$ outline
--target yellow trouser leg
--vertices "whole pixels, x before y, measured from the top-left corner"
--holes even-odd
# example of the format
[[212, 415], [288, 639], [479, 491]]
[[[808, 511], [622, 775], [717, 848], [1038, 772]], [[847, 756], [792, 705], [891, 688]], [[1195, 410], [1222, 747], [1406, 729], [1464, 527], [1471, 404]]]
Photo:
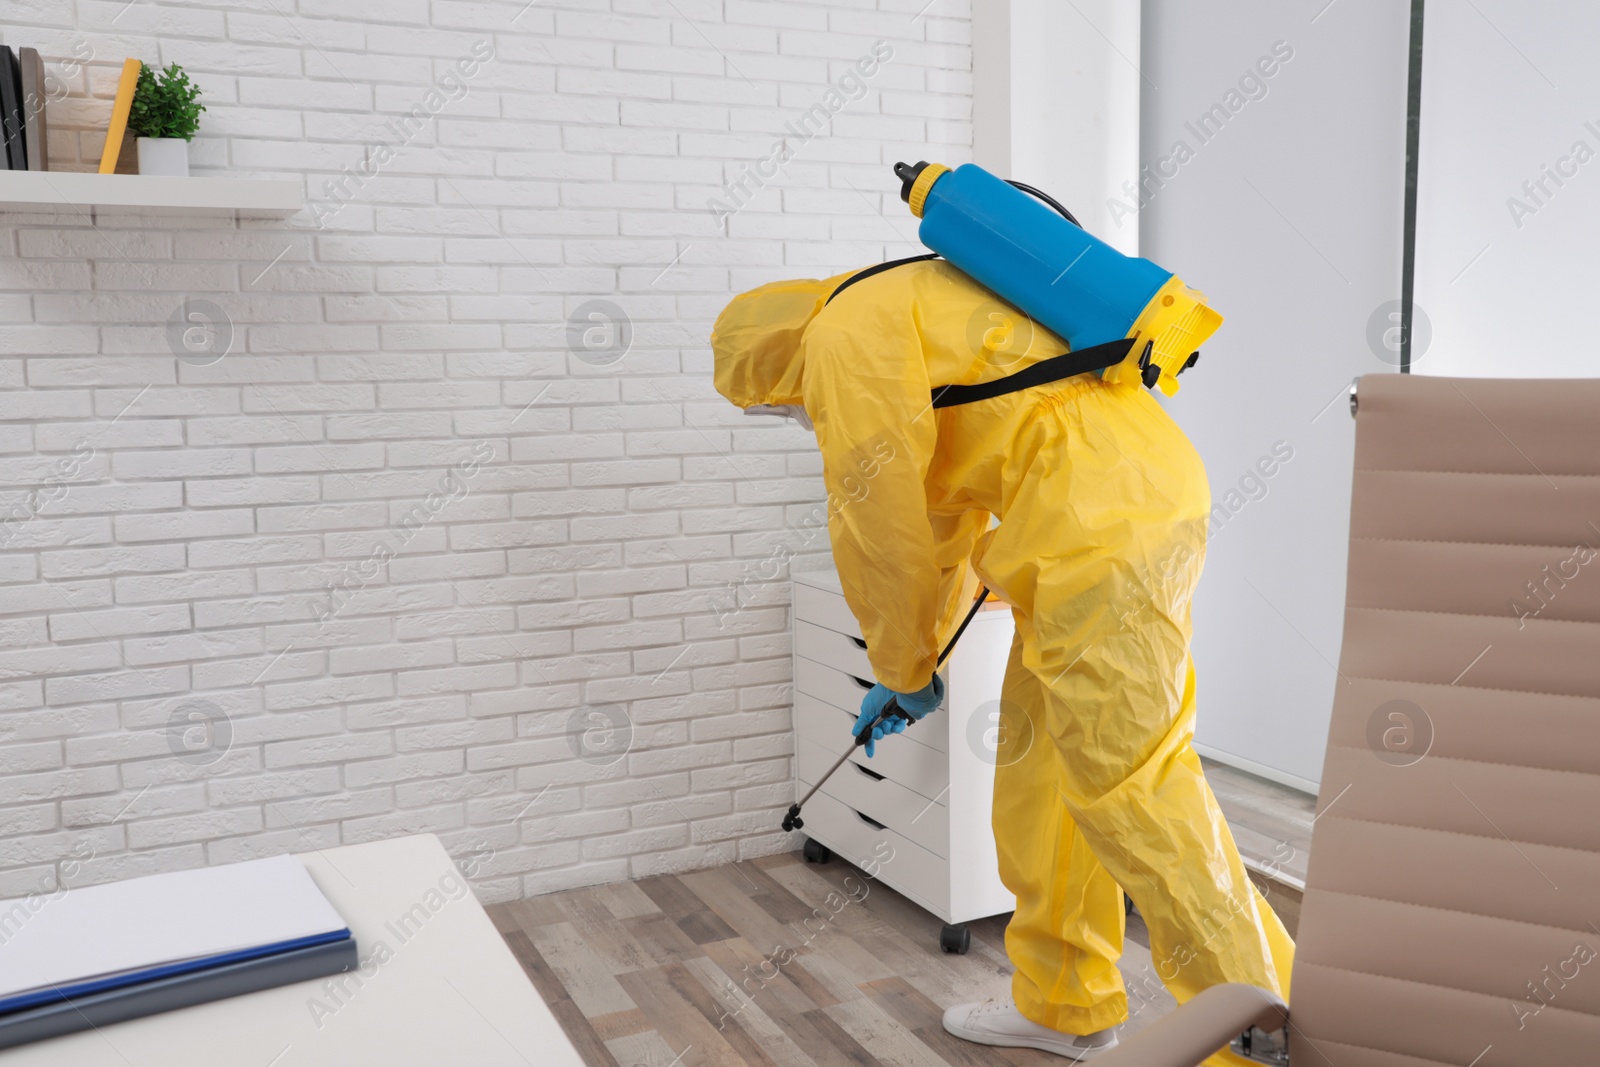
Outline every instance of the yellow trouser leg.
[[1120, 1023], [1127, 1015], [1127, 1000], [1117, 962], [1123, 950], [1124, 920], [1123, 891], [1095, 856], [1059, 799], [1060, 761], [1037, 716], [1044, 705], [1044, 691], [1032, 674], [1021, 667], [1020, 635], [1014, 643], [1002, 694], [993, 822], [1002, 880], [1017, 897], [1017, 909], [1006, 931], [1007, 952], [1014, 965], [1013, 996], [1022, 1014], [1037, 1023], [1070, 1033], [1086, 1034]]
[[1150, 933], [1153, 962], [1158, 975], [1181, 1004], [1211, 985], [1234, 981], [1256, 985], [1287, 998], [1293, 946], [1277, 917], [1247, 877], [1231, 835], [1190, 744], [1193, 709], [1193, 669], [1189, 669], [1178, 721], [1153, 745], [1150, 757], [1119, 783], [1097, 796], [1069, 780], [1062, 799], [1102, 862], [1135, 901]]
[[1120, 951], [1121, 903], [1106, 878], [1132, 896], [1149, 931], [1154, 970], [1181, 1004], [1212, 985], [1241, 981], [1287, 998], [1293, 946], [1279, 920], [1252, 885], [1192, 747], [1196, 703], [1189, 606], [1202, 567], [1209, 496], [1199, 458], [1171, 420], [1144, 394], [1099, 388], [1066, 395], [1034, 424], [1033, 452], [1016, 471], [998, 527], [983, 544], [978, 573], [1014, 607], [1018, 633], [1006, 689], [1014, 697], [1011, 720], [1034, 727], [1028, 754], [996, 774], [995, 824], [1002, 876], [1020, 898], [1007, 946], [1016, 967], [1017, 1006], [1034, 1021], [1079, 1031], [1120, 1022], [1127, 1010], [1123, 985], [1101, 969]]
[[[1282, 923], [1246, 875], [1234, 842], [1189, 741], [1194, 705], [1193, 667], [1187, 669], [1183, 700], [1174, 729], [1156, 745], [1151, 759], [1124, 783], [1098, 798], [1064, 800], [1137, 905], [1149, 931], [1154, 970], [1180, 1004], [1212, 985], [1235, 980], [1271, 990], [1287, 1001], [1294, 946]], [[1224, 1050], [1207, 1057], [1205, 1067], [1232, 1067], [1248, 1062]]]
[[[1276, 914], [1245, 876], [1234, 843], [1184, 733], [1181, 749], [1161, 770], [1145, 767], [1127, 785], [1086, 804], [1074, 802], [1069, 770], [1054, 737], [1049, 710], [1041, 717], [1033, 708], [1064, 710], [1027, 671], [1017, 670], [1020, 636], [1002, 698], [993, 821], [1003, 882], [1018, 896], [1017, 909], [1006, 932], [1007, 952], [1014, 965], [1013, 996], [1022, 1014], [1036, 1022], [1071, 1033], [1086, 1033], [1121, 1023], [1128, 1015], [1127, 998], [1117, 964], [1124, 936], [1123, 882], [1150, 930], [1154, 969], [1180, 1004], [1214, 983], [1240, 980], [1287, 996], [1294, 947]], [[1207, 1067], [1228, 1067], [1245, 1062], [1224, 1051], [1206, 1060]], [[1182, 707], [1193, 714], [1192, 671]], [[1108, 834], [1106, 825], [1124, 828]]]

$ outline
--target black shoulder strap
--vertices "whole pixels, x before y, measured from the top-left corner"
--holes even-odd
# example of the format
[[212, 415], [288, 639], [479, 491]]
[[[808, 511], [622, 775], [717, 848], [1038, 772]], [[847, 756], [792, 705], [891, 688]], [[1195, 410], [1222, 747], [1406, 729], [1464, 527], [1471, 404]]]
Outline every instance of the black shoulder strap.
[[[990, 382], [973, 385], [950, 385], [932, 391], [932, 407], [937, 409], [981, 401], [1108, 367], [1121, 362], [1128, 354], [1134, 342], [1132, 338], [1124, 338], [1078, 351], [1066, 353], [1043, 360], [1013, 374]], [[849, 277], [828, 296], [825, 305], [846, 289], [858, 282], [898, 266], [941, 258], [938, 253], [928, 253], [885, 262], [866, 268]]]
[[949, 385], [932, 390], [932, 407], [937, 409], [971, 403], [1054, 382], [1091, 371], [1097, 371], [1121, 362], [1129, 353], [1136, 339], [1125, 338], [1045, 359], [1015, 373], [993, 381], [970, 385]]
[[863, 269], [850, 277], [836, 288], [825, 301], [825, 305], [840, 293], [854, 284], [865, 279], [892, 268], [911, 263], [931, 260], [939, 258], [939, 253], [928, 253], [886, 262]]

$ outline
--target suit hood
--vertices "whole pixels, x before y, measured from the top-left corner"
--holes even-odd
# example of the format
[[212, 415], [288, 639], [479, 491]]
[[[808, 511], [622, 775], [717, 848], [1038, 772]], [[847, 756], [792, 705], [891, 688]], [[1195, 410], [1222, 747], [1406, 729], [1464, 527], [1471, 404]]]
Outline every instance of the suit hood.
[[802, 403], [803, 368], [802, 339], [807, 327], [822, 309], [829, 295], [849, 274], [827, 279], [799, 279], [770, 283], [735, 297], [718, 316], [711, 337], [714, 360], [714, 383], [718, 392], [741, 409], [757, 405], [798, 405]]

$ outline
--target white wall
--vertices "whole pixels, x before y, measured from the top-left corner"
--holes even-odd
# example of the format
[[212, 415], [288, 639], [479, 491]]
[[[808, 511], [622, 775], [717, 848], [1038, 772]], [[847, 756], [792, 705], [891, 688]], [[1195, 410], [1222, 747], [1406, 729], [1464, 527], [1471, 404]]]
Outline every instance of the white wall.
[[1595, 296], [1600, 277], [1593, 245], [1600, 223], [1600, 78], [1591, 53], [1600, 33], [1600, 8], [1572, 3], [1531, 7], [1506, 0], [1478, 0], [1472, 5], [1430, 4], [1426, 16], [1418, 204], [1416, 306], [1421, 310], [1413, 345], [1417, 373], [1501, 377], [1594, 377], [1600, 369], [1592, 338]]
[[1061, 201], [1089, 230], [1130, 256], [1138, 253], [1137, 216], [1115, 227], [1107, 204], [1121, 182], [1139, 167], [1140, 7], [1125, 0], [1087, 0], [1069, 5], [1049, 0], [986, 0], [973, 27], [973, 161], [1001, 176], [1031, 184]]
[[[1207, 563], [1195, 604], [1199, 747], [1207, 753], [1309, 788], [1320, 776], [1341, 640], [1353, 431], [1345, 392], [1354, 375], [1395, 369], [1396, 358], [1368, 341], [1370, 327], [1399, 296], [1409, 5], [1306, 0], [1199, 5], [1168, 0], [1144, 3], [1143, 158], [1157, 172], [1140, 204], [1126, 197], [1117, 218], [1138, 210], [1143, 253], [1206, 292], [1226, 320], [1169, 406], [1205, 458], [1215, 503]], [[1223, 117], [1198, 124], [1216, 106]]]
[[[731, 293], [777, 277], [827, 274], [908, 252], [915, 232], [887, 166], [899, 158], [966, 159], [970, 143], [968, 20], [965, 0], [804, 3], [782, 0], [202, 3], [112, 0], [11, 5], [4, 39], [42, 50], [64, 95], [49, 105], [55, 165], [92, 164], [122, 58], [185, 64], [210, 105], [192, 153], [199, 172], [303, 178], [312, 208], [285, 222], [18, 216], [0, 220], [0, 895], [421, 831], [439, 832], [487, 900], [712, 863], [793, 846], [775, 827], [790, 790], [786, 560], [826, 550], [810, 519], [823, 497], [815, 449], [800, 431], [741, 417], [711, 391], [707, 329]], [[616, 323], [575, 317], [595, 298], [621, 309], [632, 347], [613, 360]], [[784, 132], [817, 105], [839, 108], [820, 132]], [[722, 232], [709, 201], [737, 209]], [[793, 158], [771, 164], [781, 135]]]

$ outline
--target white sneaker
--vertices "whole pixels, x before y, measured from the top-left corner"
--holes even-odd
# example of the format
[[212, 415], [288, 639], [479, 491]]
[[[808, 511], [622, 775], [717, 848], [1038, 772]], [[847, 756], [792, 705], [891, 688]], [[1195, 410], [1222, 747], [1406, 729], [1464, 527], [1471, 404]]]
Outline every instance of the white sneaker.
[[1118, 1043], [1114, 1030], [1106, 1029], [1082, 1036], [1061, 1032], [1033, 1022], [1022, 1015], [1010, 998], [957, 1005], [947, 1010], [943, 1017], [943, 1027], [950, 1033], [965, 1040], [993, 1046], [1030, 1048], [1063, 1056], [1075, 1062], [1086, 1060], [1114, 1049]]

